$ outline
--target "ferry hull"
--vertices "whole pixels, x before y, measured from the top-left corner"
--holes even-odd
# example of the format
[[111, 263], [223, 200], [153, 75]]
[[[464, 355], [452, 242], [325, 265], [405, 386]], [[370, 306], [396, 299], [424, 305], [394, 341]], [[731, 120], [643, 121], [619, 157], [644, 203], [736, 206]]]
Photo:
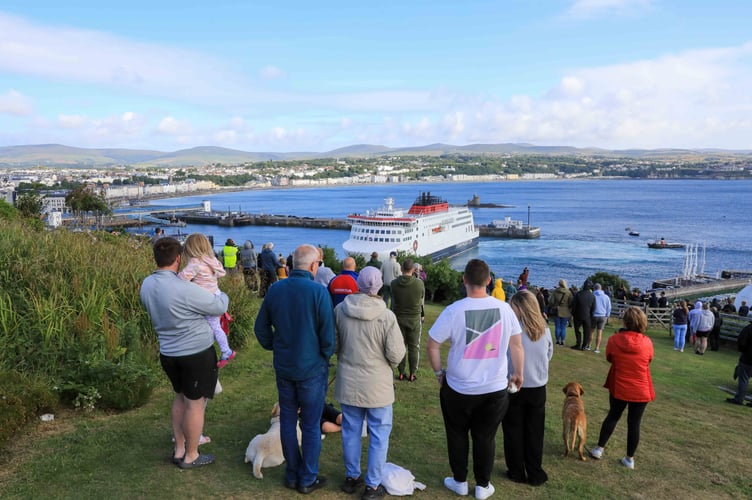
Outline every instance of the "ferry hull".
[[[479, 237], [475, 237], [466, 241], [450, 246], [433, 253], [424, 255], [418, 255], [422, 257], [430, 257], [433, 263], [445, 258], [450, 258], [470, 250], [478, 245]], [[354, 249], [350, 247], [345, 243], [342, 248], [346, 254], [352, 256], [361, 255], [366, 259], [370, 258], [373, 251], [377, 252], [380, 260], [388, 259], [390, 251], [401, 251], [409, 255], [417, 255], [415, 252], [401, 248], [395, 247], [388, 249], [375, 249], [371, 251], [363, 251]]]

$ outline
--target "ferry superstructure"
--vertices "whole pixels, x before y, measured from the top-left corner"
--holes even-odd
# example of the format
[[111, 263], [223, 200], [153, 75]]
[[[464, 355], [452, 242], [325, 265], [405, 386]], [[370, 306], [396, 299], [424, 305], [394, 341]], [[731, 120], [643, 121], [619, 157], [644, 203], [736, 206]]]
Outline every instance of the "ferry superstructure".
[[385, 199], [385, 205], [377, 210], [368, 211], [364, 214], [352, 214], [347, 217], [351, 224], [350, 238], [342, 245], [345, 253], [350, 255], [359, 254], [367, 258], [375, 251], [381, 260], [387, 259], [391, 251], [402, 251], [409, 255], [429, 256], [435, 261], [461, 253], [477, 245], [479, 237], [479, 231], [475, 226], [472, 212], [465, 206], [450, 206], [444, 199], [427, 192], [420, 194], [407, 212], [402, 209], [394, 207], [394, 200], [390, 198]]

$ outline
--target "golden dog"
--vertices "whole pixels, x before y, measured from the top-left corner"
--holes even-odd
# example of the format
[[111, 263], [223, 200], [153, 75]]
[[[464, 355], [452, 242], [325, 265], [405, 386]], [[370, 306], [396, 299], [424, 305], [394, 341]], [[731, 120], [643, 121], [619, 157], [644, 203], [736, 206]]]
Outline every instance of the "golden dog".
[[564, 457], [575, 450], [576, 440], [579, 436], [579, 444], [578, 448], [579, 458], [585, 462], [586, 458], [583, 453], [586, 439], [587, 423], [583, 400], [580, 396], [585, 393], [582, 387], [578, 382], [570, 382], [563, 387], [563, 391], [566, 395], [564, 402], [562, 411], [563, 437], [565, 448]]
[[[276, 402], [272, 409], [271, 425], [268, 431], [264, 434], [256, 435], [250, 442], [246, 450], [244, 462], [246, 463], [253, 462], [253, 475], [260, 480], [264, 477], [260, 469], [281, 465], [285, 460], [282, 449], [280, 434], [279, 411], [280, 413], [279, 404]], [[301, 441], [301, 432], [299, 424], [297, 426], [297, 438], [299, 446]]]

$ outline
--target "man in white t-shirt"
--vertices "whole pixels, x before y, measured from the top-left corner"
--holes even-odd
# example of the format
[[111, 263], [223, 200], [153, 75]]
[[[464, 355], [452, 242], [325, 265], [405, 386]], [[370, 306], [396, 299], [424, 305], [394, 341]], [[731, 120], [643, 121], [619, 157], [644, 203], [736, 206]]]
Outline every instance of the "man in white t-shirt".
[[[444, 486], [460, 495], [468, 495], [467, 475], [469, 442], [468, 433], [473, 437], [473, 465], [476, 484], [475, 497], [482, 500], [490, 497], [495, 491], [490, 479], [495, 457], [495, 435], [508, 406], [507, 387], [516, 392], [523, 384], [523, 372], [508, 374], [507, 349], [515, 367], [524, 367], [524, 353], [520, 336], [521, 327], [510, 305], [487, 295], [487, 286], [490, 282], [490, 269], [483, 260], [473, 259], [465, 267], [463, 279], [468, 296], [448, 306], [440, 315], [429, 332], [427, 354], [440, 386], [440, 400], [447, 438], [449, 460], [453, 475], [444, 479]], [[446, 371], [441, 367], [440, 345], [448, 339], [450, 343]]]

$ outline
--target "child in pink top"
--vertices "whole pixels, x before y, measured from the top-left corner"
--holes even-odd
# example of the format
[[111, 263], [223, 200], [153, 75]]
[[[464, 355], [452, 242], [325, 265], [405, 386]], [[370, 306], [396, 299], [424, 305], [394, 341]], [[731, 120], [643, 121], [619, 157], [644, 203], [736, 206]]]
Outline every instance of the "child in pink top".
[[[184, 280], [191, 281], [214, 294], [219, 296], [218, 279], [226, 274], [224, 267], [215, 256], [210, 243], [204, 235], [199, 233], [195, 233], [188, 236], [185, 242], [183, 250], [183, 256], [187, 263], [178, 276]], [[217, 367], [222, 368], [236, 356], [236, 352], [230, 349], [227, 337], [220, 324], [220, 318], [216, 316], [207, 316], [206, 318], [213, 331], [215, 339], [220, 348], [221, 356]]]

